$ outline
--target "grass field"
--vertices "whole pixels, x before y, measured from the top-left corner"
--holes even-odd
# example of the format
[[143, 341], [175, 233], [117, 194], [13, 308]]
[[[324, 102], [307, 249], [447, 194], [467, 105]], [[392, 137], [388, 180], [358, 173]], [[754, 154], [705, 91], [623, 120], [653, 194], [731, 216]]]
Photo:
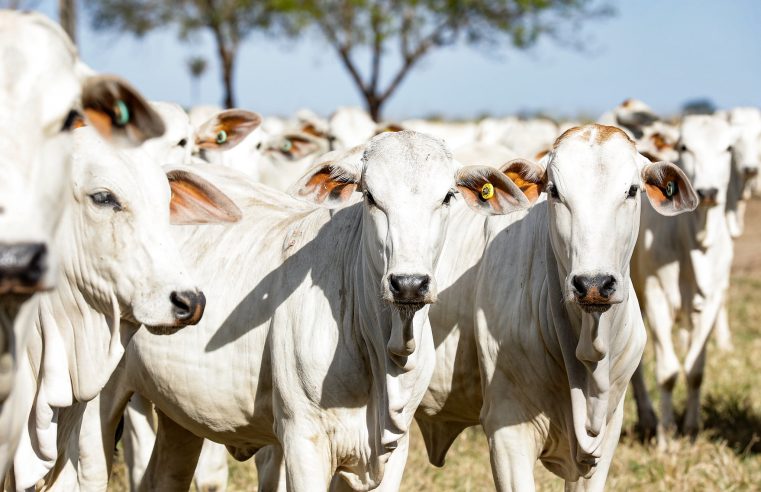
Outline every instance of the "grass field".
[[[634, 430], [636, 413], [632, 398], [628, 394], [623, 436], [612, 465], [607, 489], [611, 491], [658, 491], [681, 492], [706, 491], [761, 491], [761, 391], [757, 388], [761, 379], [761, 237], [761, 201], [751, 202], [747, 215], [747, 232], [737, 243], [730, 298], [730, 319], [735, 347], [734, 351], [727, 354], [719, 352], [712, 343], [709, 348], [708, 363], [703, 389], [703, 417], [704, 429], [694, 443], [685, 438], [676, 439], [666, 452], [658, 452], [653, 445], [643, 445], [638, 442]], [[403, 491], [479, 491], [493, 489], [486, 439], [479, 428], [473, 428], [462, 434], [449, 452], [446, 465], [442, 468], [433, 467], [428, 462], [421, 436], [415, 427], [412, 438], [412, 446], [402, 487]], [[249, 491], [256, 489], [256, 474], [253, 460], [239, 464], [231, 459], [230, 491]], [[537, 464], [536, 471], [538, 491], [561, 491], [563, 482]], [[652, 349], [648, 347], [645, 357], [648, 369], [648, 387], [655, 398]], [[115, 470], [112, 491], [124, 490], [124, 470], [120, 464]], [[676, 388], [675, 403], [678, 413], [683, 406], [685, 392], [682, 379]]]

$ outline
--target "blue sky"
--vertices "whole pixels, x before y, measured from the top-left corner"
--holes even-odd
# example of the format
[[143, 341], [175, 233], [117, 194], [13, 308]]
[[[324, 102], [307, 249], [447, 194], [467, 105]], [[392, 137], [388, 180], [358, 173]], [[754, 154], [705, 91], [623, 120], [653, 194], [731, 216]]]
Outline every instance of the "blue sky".
[[[580, 39], [588, 40], [590, 48], [581, 52], [565, 48], [548, 39], [528, 51], [504, 49], [496, 53], [478, 51], [462, 46], [435, 51], [412, 72], [385, 108], [385, 117], [392, 119], [438, 114], [453, 117], [472, 117], [486, 113], [504, 115], [524, 111], [540, 111], [559, 116], [582, 113], [595, 116], [629, 97], [639, 97], [661, 113], [676, 112], [686, 100], [708, 97], [719, 106], [761, 105], [761, 27], [761, 0], [608, 0], [618, 9], [615, 17], [584, 23]], [[240, 54], [236, 76], [238, 105], [261, 113], [287, 115], [305, 106], [326, 115], [338, 106], [362, 103], [348, 76], [327, 44], [312, 35], [293, 42], [256, 35], [249, 37]], [[171, 28], [139, 39], [107, 32], [93, 32], [86, 19], [80, 18], [79, 37], [80, 51], [85, 61], [99, 71], [124, 75], [151, 99], [176, 101], [184, 105], [221, 102], [222, 93], [211, 40], [203, 35], [191, 43], [180, 43]], [[200, 86], [200, 99], [193, 99], [185, 60], [192, 55], [203, 55], [211, 62]], [[41, 0], [35, 7], [56, 19], [56, 1]]]

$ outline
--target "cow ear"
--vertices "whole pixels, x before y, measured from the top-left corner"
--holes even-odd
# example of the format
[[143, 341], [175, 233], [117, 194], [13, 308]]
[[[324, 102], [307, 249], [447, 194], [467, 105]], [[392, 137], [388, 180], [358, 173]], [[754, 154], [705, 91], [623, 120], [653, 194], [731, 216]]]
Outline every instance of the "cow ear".
[[320, 150], [320, 145], [313, 139], [305, 135], [295, 134], [287, 134], [281, 141], [278, 148], [273, 149], [280, 152], [292, 160], [297, 160]]
[[531, 204], [537, 200], [544, 189], [545, 185], [545, 172], [544, 168], [535, 163], [525, 159], [518, 158], [510, 161], [504, 165], [500, 169], [523, 193]]
[[698, 198], [688, 178], [680, 168], [669, 162], [662, 161], [658, 162], [648, 162], [642, 168], [641, 175], [647, 197], [654, 209], [662, 215], [671, 216], [694, 210], [698, 203]]
[[489, 166], [466, 166], [459, 169], [456, 173], [456, 185], [468, 205], [474, 210], [484, 215], [501, 215], [530, 207], [530, 202], [517, 185], [499, 170]]
[[197, 131], [196, 144], [199, 148], [211, 150], [227, 150], [234, 147], [253, 131], [261, 125], [262, 121], [261, 116], [256, 113], [248, 111], [236, 109], [222, 111], [201, 125]]
[[300, 198], [332, 208], [340, 206], [347, 202], [358, 188], [359, 176], [356, 170], [333, 161], [320, 163], [307, 172], [295, 185], [293, 194]]
[[158, 113], [154, 111], [137, 90], [132, 87], [125, 81], [115, 76], [93, 76], [87, 78], [83, 84], [82, 97], [82, 107], [87, 123], [91, 125], [108, 141], [130, 146], [138, 146], [148, 139], [160, 136], [165, 132], [164, 122]]
[[173, 169], [166, 172], [171, 190], [170, 211], [170, 223], [177, 225], [185, 225], [231, 223], [239, 221], [242, 216], [242, 212], [232, 200], [215, 186], [205, 179], [196, 174], [186, 170]]

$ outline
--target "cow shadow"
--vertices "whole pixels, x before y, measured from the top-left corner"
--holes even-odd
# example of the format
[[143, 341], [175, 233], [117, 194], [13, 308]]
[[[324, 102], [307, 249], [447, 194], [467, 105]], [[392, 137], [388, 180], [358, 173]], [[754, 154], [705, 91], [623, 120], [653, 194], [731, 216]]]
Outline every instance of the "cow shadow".
[[705, 398], [702, 405], [703, 417], [703, 431], [711, 441], [725, 443], [737, 454], [743, 456], [761, 454], [761, 414], [754, 408], [750, 399], [738, 394], [725, 395], [721, 397], [709, 393]]

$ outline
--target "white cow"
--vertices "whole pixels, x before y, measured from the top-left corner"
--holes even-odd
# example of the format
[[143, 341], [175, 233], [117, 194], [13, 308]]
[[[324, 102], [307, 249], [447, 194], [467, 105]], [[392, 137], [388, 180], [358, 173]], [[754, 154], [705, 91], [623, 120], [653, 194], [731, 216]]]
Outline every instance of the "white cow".
[[[38, 295], [31, 302], [35, 329], [30, 336], [26, 362], [29, 370], [24, 384], [34, 389], [34, 406], [14, 461], [15, 486], [19, 489], [31, 487], [58, 461], [59, 466], [47, 479], [52, 482], [65, 466], [73, 465], [66, 458], [66, 447], [58, 449], [57, 442], [78, 441], [76, 420], [84, 408], [82, 403], [94, 398], [105, 384], [121, 358], [126, 346], [142, 323], [154, 334], [170, 333], [200, 320], [205, 306], [205, 298], [186, 272], [170, 234], [170, 223], [185, 224], [230, 222], [240, 219], [240, 210], [224, 195], [202, 178], [186, 170], [165, 172], [150, 160], [150, 155], [141, 150], [117, 151], [100, 139], [93, 128], [86, 127], [74, 131], [73, 186], [61, 205], [65, 211], [53, 243], [62, 258], [56, 291]], [[65, 407], [69, 413], [68, 426], [58, 427], [59, 415]], [[59, 483], [60, 490], [72, 490], [76, 483]]]
[[33, 293], [53, 287], [57, 254], [50, 244], [64, 209], [61, 204], [70, 186], [71, 130], [83, 116], [114, 143], [139, 143], [164, 131], [162, 122], [139, 95], [122, 80], [112, 77], [96, 76], [78, 60], [76, 49], [60, 27], [42, 15], [0, 10], [0, 176], [0, 332], [0, 475], [4, 475], [11, 461], [23, 424], [24, 408], [33, 396], [30, 388], [15, 384], [17, 361], [15, 356], [24, 352], [27, 335], [32, 326], [30, 307], [18, 312]]
[[[661, 219], [649, 206], [644, 208], [639, 239], [632, 263], [632, 277], [654, 340], [656, 364], [656, 378], [660, 393], [661, 420], [658, 429], [659, 442], [662, 446], [675, 425], [672, 398], [672, 391], [681, 369], [685, 372], [687, 383], [687, 399], [684, 431], [694, 436], [700, 426], [700, 392], [706, 356], [706, 342], [714, 326], [727, 293], [732, 255], [732, 241], [726, 219], [725, 208], [730, 177], [732, 130], [721, 117], [700, 115], [684, 117], [681, 127], [681, 137], [678, 146], [680, 166], [691, 180], [701, 201], [695, 212], [670, 220]], [[656, 432], [656, 418], [639, 369], [633, 382], [641, 425], [647, 434]], [[676, 354], [672, 341], [672, 329], [678, 324], [689, 332], [689, 348], [682, 364]]]
[[329, 121], [329, 129], [331, 136], [335, 138], [335, 144], [337, 149], [347, 149], [366, 144], [377, 132], [377, 124], [364, 109], [357, 107], [340, 107], [334, 112]]
[[[525, 197], [512, 182], [491, 167], [458, 168], [440, 142], [413, 132], [386, 133], [373, 139], [364, 153], [354, 149], [339, 160], [321, 163], [300, 182], [301, 201], [255, 184], [245, 194], [244, 221], [211, 234], [199, 231], [183, 235], [183, 255], [195, 264], [194, 277], [202, 279], [210, 304], [203, 321], [192, 331], [179, 332], [170, 339], [139, 332], [127, 352], [125, 367], [112, 398], [113, 410], [104, 413], [104, 449], [113, 449], [113, 431], [130, 393], [137, 391], [155, 403], [160, 417], [158, 439], [142, 487], [152, 489], [187, 488], [203, 438], [225, 443], [236, 458], [246, 459], [265, 445], [283, 443], [289, 485], [293, 490], [326, 489], [335, 473], [354, 488], [365, 490], [380, 483], [386, 461], [395, 462], [389, 486], [397, 489], [407, 452], [407, 434], [414, 411], [433, 371], [433, 347], [427, 323], [427, 304], [436, 300], [437, 290], [433, 270], [445, 233], [450, 201], [457, 189], [472, 207], [486, 213], [502, 213], [528, 205]], [[309, 202], [347, 206], [335, 212]], [[246, 272], [231, 277], [229, 271]]]
[[[646, 335], [629, 275], [629, 261], [636, 241], [642, 189], [659, 212], [670, 215], [694, 208], [694, 193], [683, 173], [671, 163], [651, 163], [637, 153], [633, 143], [620, 129], [592, 124], [569, 130], [557, 140], [546, 160], [546, 170], [522, 160], [510, 162], [503, 170], [509, 175], [516, 175], [527, 197], [535, 199], [543, 189], [549, 196], [524, 213], [476, 220], [455, 211], [437, 272], [441, 279], [440, 303], [432, 306], [430, 316], [438, 360], [431, 383], [416, 415], [433, 465], [442, 466], [449, 446], [464, 428], [481, 423], [488, 437], [494, 478], [499, 490], [534, 490], [533, 468], [537, 459], [566, 481], [567, 489], [603, 490], [608, 470], [619, 437], [626, 386], [643, 353]], [[473, 370], [477, 364], [480, 368], [480, 386]], [[668, 198], [663, 195], [667, 189], [675, 190]]]
[[743, 233], [746, 202], [750, 197], [751, 192], [750, 183], [758, 175], [761, 158], [761, 109], [749, 107], [733, 108], [727, 112], [727, 118], [735, 133], [735, 140], [732, 145], [732, 164], [730, 181], [726, 204], [728, 217], [728, 224], [733, 238], [737, 238]]

